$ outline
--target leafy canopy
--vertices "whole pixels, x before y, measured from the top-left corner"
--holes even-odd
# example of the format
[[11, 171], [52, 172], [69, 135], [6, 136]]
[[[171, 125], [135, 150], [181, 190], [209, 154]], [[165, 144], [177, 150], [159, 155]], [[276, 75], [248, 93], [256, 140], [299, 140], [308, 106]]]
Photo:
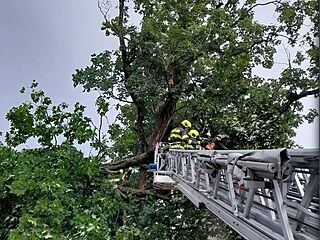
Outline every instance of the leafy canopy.
[[[151, 182], [145, 170], [145, 164], [153, 161], [149, 153], [157, 142], [166, 140], [169, 131], [184, 119], [189, 119], [202, 134], [222, 134], [227, 137], [223, 140], [227, 148], [236, 149], [291, 147], [294, 143], [289, 139], [295, 134], [293, 128], [299, 126], [305, 118], [311, 123], [319, 113], [313, 109], [307, 115], [302, 114], [303, 107], [300, 100], [307, 96], [318, 96], [317, 70], [319, 66], [319, 48], [314, 41], [314, 37], [319, 37], [318, 27], [318, 2], [314, 0], [306, 1], [214, 1], [136, 0], [127, 5], [127, 1], [120, 0], [117, 7], [119, 15], [109, 19], [104, 5], [99, 1], [100, 10], [105, 12], [102, 30], [119, 39], [119, 49], [91, 55], [91, 66], [76, 70], [73, 76], [74, 86], [81, 85], [85, 91], [100, 91], [95, 105], [102, 122], [116, 99], [118, 113], [116, 121], [109, 126], [108, 135], [101, 130], [101, 126], [94, 126], [89, 118], [84, 115], [85, 107], [77, 103], [71, 112], [65, 102], [55, 106], [34, 81], [28, 90], [31, 100], [9, 110], [7, 117], [11, 124], [5, 143], [0, 145], [0, 239], [188, 239], [193, 238], [198, 239], [217, 234], [227, 239], [234, 239], [234, 232], [221, 231], [220, 223], [212, 220], [211, 216], [197, 209], [179, 193], [160, 194], [151, 189]], [[287, 63], [278, 77], [260, 76], [255, 73], [257, 67], [272, 70], [276, 63], [276, 54], [283, 45], [288, 52], [302, 46]], [[260, 23], [255, 16], [256, 9], [271, 7], [275, 10], [275, 23], [267, 24]], [[88, 144], [97, 151], [87, 157], [77, 148], [78, 144]], [[18, 150], [14, 148], [26, 144], [29, 139], [35, 139], [39, 144], [39, 148]], [[119, 170], [134, 165], [134, 170], [130, 178], [124, 181], [120, 180], [123, 172]], [[130, 6], [142, 17], [139, 25], [133, 25], [130, 20], [132, 14]], [[106, 172], [100, 170], [102, 160], [109, 160], [104, 164]], [[305, 24], [310, 24], [308, 31], [304, 31]], [[138, 185], [140, 189], [133, 189]]]

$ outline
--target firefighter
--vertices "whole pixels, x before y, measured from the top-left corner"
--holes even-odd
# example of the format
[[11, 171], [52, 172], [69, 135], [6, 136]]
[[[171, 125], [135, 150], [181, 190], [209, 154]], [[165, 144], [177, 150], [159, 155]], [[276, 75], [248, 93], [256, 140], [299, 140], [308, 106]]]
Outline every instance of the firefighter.
[[170, 148], [175, 149], [184, 149], [184, 145], [188, 143], [189, 137], [188, 133], [191, 127], [192, 126], [190, 121], [186, 120], [183, 120], [180, 125], [172, 130], [168, 139], [168, 140], [170, 144]]
[[193, 129], [188, 132], [189, 138], [187, 143], [185, 147], [185, 149], [190, 149], [188, 150], [193, 149], [193, 150], [196, 149], [200, 149], [201, 147], [200, 135], [198, 131], [194, 129]]

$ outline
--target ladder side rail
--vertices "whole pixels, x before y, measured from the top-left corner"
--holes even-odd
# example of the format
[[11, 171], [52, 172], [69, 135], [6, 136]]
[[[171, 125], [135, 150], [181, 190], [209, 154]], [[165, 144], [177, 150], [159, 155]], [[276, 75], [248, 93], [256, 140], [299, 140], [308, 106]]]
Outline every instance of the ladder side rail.
[[174, 175], [173, 177], [176, 182], [177, 180], [177, 187], [183, 189], [185, 196], [189, 198], [195, 205], [200, 207], [200, 208], [204, 206], [208, 209], [214, 214], [220, 218], [239, 233], [247, 239], [267, 239], [271, 239], [275, 240], [277, 239], [281, 240], [285, 239], [278, 233], [272, 231], [261, 224], [253, 220], [249, 221], [239, 216], [235, 216], [229, 205], [225, 203], [220, 200], [213, 200], [205, 196], [197, 191], [196, 189], [185, 183], [183, 179], [179, 178], [179, 176]]
[[[293, 235], [290, 227], [288, 218], [285, 207], [283, 203], [283, 198], [285, 198], [288, 191], [288, 183], [284, 183], [281, 181], [282, 190], [280, 192], [280, 187], [277, 185], [273, 190], [275, 197], [276, 204], [280, 221], [285, 239], [293, 239]], [[231, 201], [232, 208], [235, 214], [237, 214], [236, 202], [234, 194], [232, 179], [232, 175], [227, 169], [227, 176], [229, 192], [229, 197]], [[256, 188], [250, 188], [244, 211], [244, 216], [248, 218], [252, 204]], [[252, 163], [250, 166], [251, 169], [266, 170], [272, 173], [274, 173], [277, 167], [279, 170], [279, 166], [275, 167], [275, 166], [270, 167], [270, 165], [261, 165], [265, 168], [261, 168], [257, 163]], [[260, 173], [260, 175], [264, 175], [264, 177], [269, 178], [273, 180], [268, 174]], [[247, 166], [251, 163], [243, 162], [242, 165], [245, 164]], [[282, 176], [278, 173], [276, 177], [280, 178]], [[280, 159], [276, 163], [280, 164]], [[277, 192], [277, 187], [279, 187], [279, 192]], [[282, 168], [282, 170], [288, 170], [283, 168]], [[278, 194], [281, 193], [281, 196]], [[274, 219], [274, 215], [272, 218]]]
[[[177, 187], [197, 206], [208, 205], [206, 201], [213, 203], [218, 203], [236, 218], [243, 218], [250, 224], [255, 221], [266, 228], [273, 235], [273, 229], [277, 228], [278, 234], [283, 234], [283, 239], [290, 240], [295, 238], [300, 239], [317, 239], [316, 226], [312, 221], [320, 221], [315, 212], [319, 212], [319, 207], [317, 189], [314, 185], [320, 180], [318, 174], [315, 181], [312, 173], [310, 178], [310, 172], [316, 172], [319, 168], [319, 158], [314, 154], [318, 151], [287, 151], [294, 154], [290, 161], [285, 159], [275, 159], [264, 162], [244, 161], [240, 160], [233, 162], [234, 168], [238, 167], [251, 170], [254, 176], [274, 184], [270, 191], [268, 187], [259, 184], [267, 184], [263, 181], [255, 183], [251, 180], [247, 180], [247, 185], [243, 194], [235, 192], [239, 178], [233, 174], [233, 170], [228, 172], [228, 161], [225, 155], [218, 154], [214, 151], [177, 151], [178, 155], [187, 154], [191, 158], [185, 158], [185, 162], [181, 161], [178, 171], [173, 172], [171, 177], [178, 182]], [[298, 232], [301, 225], [307, 226], [306, 232]], [[300, 176], [298, 185], [296, 179], [298, 172], [305, 178], [305, 181]], [[239, 153], [239, 151], [235, 150], [230, 153]], [[303, 187], [304, 196], [300, 193]], [[263, 219], [259, 220], [259, 216], [263, 216]], [[313, 182], [313, 188], [311, 187], [310, 182]], [[307, 202], [306, 195], [310, 196]], [[181, 182], [183, 187], [178, 187]], [[260, 187], [260, 193], [256, 192]], [[245, 150], [242, 152], [253, 152]], [[313, 193], [309, 193], [311, 188]], [[272, 164], [276, 164], [275, 168]], [[185, 164], [186, 168], [182, 168]], [[239, 233], [244, 236], [244, 233]]]

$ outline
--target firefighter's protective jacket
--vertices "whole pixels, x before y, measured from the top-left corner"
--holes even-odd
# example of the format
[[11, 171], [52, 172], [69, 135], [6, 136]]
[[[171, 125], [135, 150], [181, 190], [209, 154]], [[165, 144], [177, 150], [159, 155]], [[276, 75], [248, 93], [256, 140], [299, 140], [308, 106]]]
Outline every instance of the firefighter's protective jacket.
[[186, 146], [185, 144], [185, 149], [190, 149], [194, 150], [195, 149], [199, 149], [200, 147], [201, 142], [198, 140], [194, 138], [190, 137], [188, 140]]
[[187, 144], [189, 139], [189, 137], [186, 130], [181, 126], [178, 126], [172, 130], [168, 139], [169, 143], [173, 143], [170, 148], [177, 148], [184, 149], [184, 144]]

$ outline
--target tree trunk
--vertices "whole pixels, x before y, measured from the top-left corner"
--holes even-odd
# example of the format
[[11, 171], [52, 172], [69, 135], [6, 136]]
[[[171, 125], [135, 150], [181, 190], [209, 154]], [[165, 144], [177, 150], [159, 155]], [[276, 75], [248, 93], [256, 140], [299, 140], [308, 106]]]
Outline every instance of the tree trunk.
[[149, 140], [148, 149], [149, 151], [154, 149], [157, 143], [161, 141], [164, 134], [169, 125], [170, 122], [173, 116], [178, 98], [170, 97], [168, 97], [164, 105], [161, 110], [159, 119], [156, 123], [156, 127], [154, 128]]
[[146, 182], [147, 180], [147, 172], [148, 168], [147, 170], [144, 166], [140, 166], [139, 179], [138, 189], [141, 189], [139, 190], [145, 189]]
[[[172, 118], [175, 108], [178, 99], [174, 98], [168, 98], [166, 102], [161, 110], [159, 119], [156, 124], [156, 127], [154, 128], [149, 140], [148, 149], [149, 151], [154, 149], [157, 143], [160, 142]], [[138, 188], [140, 189], [144, 189], [146, 184], [147, 178], [147, 171], [144, 167], [140, 167], [140, 171]]]

